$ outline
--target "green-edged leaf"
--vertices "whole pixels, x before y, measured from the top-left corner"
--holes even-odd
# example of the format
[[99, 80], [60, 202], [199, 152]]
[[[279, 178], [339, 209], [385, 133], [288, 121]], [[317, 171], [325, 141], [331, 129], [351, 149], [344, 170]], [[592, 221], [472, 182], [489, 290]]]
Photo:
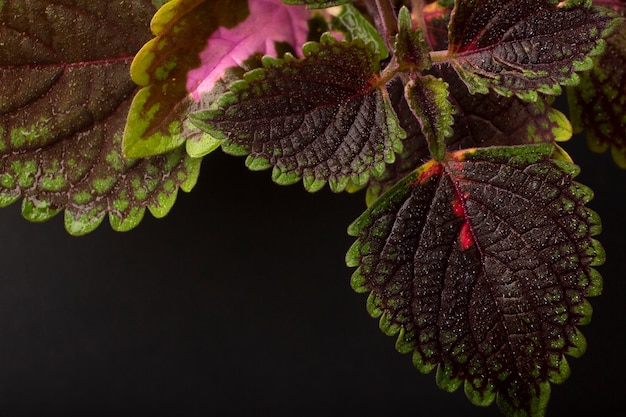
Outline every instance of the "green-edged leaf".
[[303, 48], [304, 58], [299, 59], [287, 54], [284, 60], [266, 57], [263, 61], [264, 67], [247, 73], [243, 80], [232, 84], [230, 93], [226, 94], [211, 109], [192, 115], [194, 123], [213, 136], [224, 141], [222, 147], [226, 152], [237, 155], [249, 155], [246, 163], [253, 170], [273, 168], [273, 179], [280, 184], [291, 184], [303, 178], [306, 189], [313, 191], [320, 189], [328, 181], [332, 190], [342, 191], [350, 179], [357, 185], [364, 184], [372, 173], [379, 175], [401, 149], [400, 139], [404, 134], [381, 86], [377, 84], [379, 63], [375, 53], [361, 41], [339, 42], [326, 33], [319, 43], [307, 43]]
[[346, 4], [342, 8], [333, 21], [332, 26], [334, 30], [340, 31], [345, 34], [347, 40], [360, 39], [367, 44], [374, 48], [379, 60], [383, 60], [389, 57], [389, 53], [384, 41], [374, 26], [361, 14], [357, 8], [350, 4]]
[[318, 9], [325, 8], [342, 5], [353, 2], [355, 0], [282, 0], [284, 4], [295, 5], [306, 5], [308, 9]]
[[605, 53], [596, 59], [596, 64], [591, 72], [581, 75], [581, 82], [579, 86], [568, 89], [569, 106], [573, 124], [576, 131], [586, 130], [587, 140], [590, 149], [596, 152], [603, 152], [610, 148], [614, 160], [619, 167], [626, 169], [626, 23], [623, 23], [615, 34], [607, 38], [607, 49]]
[[394, 46], [394, 57], [395, 57], [400, 69], [409, 69], [417, 71], [422, 71], [430, 68], [432, 63], [429, 55], [430, 49], [426, 41], [420, 28], [414, 30], [410, 13], [406, 7], [401, 7], [398, 17], [398, 31]]
[[200, 161], [189, 158], [179, 149], [161, 157], [130, 161], [121, 156], [121, 140], [130, 100], [137, 89], [128, 74], [133, 55], [150, 37], [148, 23], [156, 8], [143, 1], [117, 1], [107, 2], [77, 1], [70, 7], [44, 0], [3, 1], [0, 11], [0, 37], [5, 46], [0, 50], [0, 206], [6, 206], [23, 197], [22, 214], [31, 221], [45, 221], [65, 208], [66, 229], [73, 234], [84, 234], [94, 229], [109, 212], [114, 229], [127, 230], [139, 223], [146, 207], [159, 217], [164, 215], [172, 205], [179, 187], [190, 191], [197, 176]]
[[496, 398], [507, 416], [543, 416], [549, 395], [549, 382], [560, 383], [569, 375], [564, 354], [579, 356], [584, 349], [585, 342], [576, 326], [589, 322], [591, 308], [585, 297], [597, 295], [601, 288], [601, 277], [592, 267], [604, 262], [604, 253], [599, 243], [593, 238], [601, 229], [598, 215], [584, 206], [593, 196], [589, 189], [573, 181], [579, 169], [572, 164], [552, 159], [553, 144], [463, 150], [449, 155], [441, 162], [429, 161], [385, 194], [349, 227], [349, 233], [358, 238], [347, 254], [347, 265], [359, 267], [352, 276], [352, 287], [359, 292], [369, 292], [368, 309], [374, 317], [380, 317], [380, 327], [386, 334], [398, 334], [397, 348], [402, 352], [412, 352], [418, 369], [427, 372], [437, 366], [437, 384], [450, 392], [463, 384], [470, 400], [477, 405], [488, 405]]
[[603, 40], [615, 27], [618, 21], [616, 14], [604, 8], [590, 7], [591, 0], [570, 0], [559, 6], [557, 0], [458, 0], [451, 19], [450, 28], [448, 57], [472, 91], [486, 93], [489, 87], [503, 95], [515, 95], [528, 100], [536, 100], [538, 92], [553, 95], [561, 94], [561, 85], [576, 85], [579, 80], [577, 73], [592, 68], [592, 57], [602, 53], [605, 45]]
[[162, 153], [175, 148], [187, 141], [193, 156], [202, 156], [216, 148], [216, 140], [203, 132], [188, 121], [187, 114], [202, 108], [216, 84], [228, 68], [242, 65], [252, 55], [277, 55], [277, 44], [284, 41], [293, 48], [298, 47], [305, 42], [308, 31], [307, 20], [311, 14], [302, 7], [287, 6], [276, 0], [173, 0], [156, 13], [151, 24], [152, 31], [156, 36], [142, 48], [133, 62], [131, 74], [135, 82], [143, 87], [134, 99], [129, 116], [124, 139], [124, 153], [129, 157], [142, 157]]
[[201, 65], [200, 53], [207, 45], [207, 39], [222, 26], [230, 28], [244, 20], [249, 14], [247, 0], [223, 0], [213, 1], [191, 0], [172, 0], [155, 14], [151, 22], [151, 29], [156, 37], [145, 44], [137, 55], [131, 68], [131, 76], [136, 83], [143, 87], [134, 98], [126, 127], [123, 145], [125, 155], [135, 158], [159, 154], [178, 147], [189, 137], [199, 136], [199, 131], [186, 121], [186, 113], [196, 104], [187, 91], [187, 72]]
[[[449, 84], [450, 99], [455, 105], [454, 125], [452, 136], [446, 139], [446, 147], [449, 151], [477, 147], [517, 145], [569, 140], [572, 134], [572, 128], [568, 120], [561, 112], [552, 108], [547, 100], [541, 97], [535, 102], [528, 102], [516, 97], [505, 97], [494, 92], [472, 95], [456, 73], [448, 68], [442, 68], [438, 75]], [[382, 177], [371, 181], [367, 199], [369, 204], [387, 189], [430, 158], [426, 139], [419, 124], [407, 104], [398, 82], [390, 91], [401, 125], [407, 133], [407, 138], [403, 140], [403, 150], [394, 163], [388, 166]]]
[[446, 151], [445, 139], [452, 136], [453, 132], [452, 126], [454, 121], [453, 116], [455, 112], [455, 108], [448, 99], [448, 84], [441, 79], [430, 76], [415, 76], [407, 85], [405, 91], [406, 99], [411, 109], [420, 125], [422, 134], [425, 136], [429, 149], [431, 155], [434, 159], [439, 161], [443, 159]]

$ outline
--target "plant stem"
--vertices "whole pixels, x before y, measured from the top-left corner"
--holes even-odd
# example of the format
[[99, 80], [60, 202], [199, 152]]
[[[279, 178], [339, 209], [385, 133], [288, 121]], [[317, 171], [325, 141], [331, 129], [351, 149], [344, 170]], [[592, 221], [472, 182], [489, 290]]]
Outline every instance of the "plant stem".
[[431, 60], [434, 65], [438, 64], [447, 63], [451, 61], [451, 58], [448, 52], [448, 50], [441, 50], [439, 51], [433, 51], [429, 53]]
[[383, 85], [390, 81], [391, 79], [399, 73], [399, 66], [395, 56], [393, 56], [390, 62], [385, 68], [380, 75], [379, 84]]
[[384, 39], [388, 46], [389, 50], [393, 50], [393, 42], [392, 38], [397, 34], [397, 16], [392, 5], [391, 0], [374, 0], [382, 28], [382, 34]]

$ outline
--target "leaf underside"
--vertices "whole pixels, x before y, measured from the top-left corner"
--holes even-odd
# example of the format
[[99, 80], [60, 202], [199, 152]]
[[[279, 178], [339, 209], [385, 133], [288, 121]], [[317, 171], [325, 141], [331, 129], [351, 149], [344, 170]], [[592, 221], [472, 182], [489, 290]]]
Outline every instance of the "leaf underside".
[[201, 140], [201, 133], [187, 121], [187, 116], [190, 112], [198, 109], [198, 104], [188, 92], [188, 71], [201, 66], [200, 54], [207, 45], [207, 39], [221, 27], [234, 27], [248, 16], [247, 0], [172, 0], [157, 12], [151, 21], [151, 26], [155, 37], [144, 45], [137, 54], [131, 67], [131, 75], [135, 83], [143, 87], [134, 98], [128, 117], [123, 143], [124, 156], [135, 158], [161, 154], [177, 148], [188, 139]]
[[531, 101], [537, 99], [537, 93], [556, 95], [561, 93], [561, 85], [576, 85], [579, 80], [577, 72], [592, 68], [592, 58], [604, 50], [604, 39], [614, 29], [617, 15], [605, 8], [589, 7], [590, 2], [583, 0], [573, 0], [560, 7], [555, 0], [484, 0], [468, 1], [464, 0], [457, 3], [450, 22], [449, 53], [455, 68], [473, 91], [486, 92], [490, 88], [504, 95], [515, 95]]
[[595, 67], [589, 72], [581, 75], [581, 82], [579, 86], [568, 89], [568, 97], [573, 124], [577, 131], [585, 130], [590, 149], [596, 152], [603, 152], [610, 148], [614, 160], [619, 167], [626, 169], [626, 23], [622, 23], [618, 30], [607, 39], [607, 48], [605, 53], [596, 59]]
[[307, 21], [312, 14], [303, 8], [285, 5], [278, 0], [239, 0], [173, 0], [156, 13], [151, 23], [152, 30], [156, 36], [139, 51], [131, 67], [131, 75], [136, 83], [143, 86], [135, 98], [131, 107], [123, 141], [124, 154], [129, 157], [142, 157], [162, 153], [175, 148], [186, 142], [191, 156], [202, 156], [216, 149], [216, 140], [200, 130], [188, 120], [188, 115], [203, 108], [212, 95], [215, 86], [228, 70], [242, 66], [251, 56], [260, 58], [264, 55], [280, 55], [282, 48], [292, 51], [305, 43], [308, 30]]
[[549, 395], [549, 382], [560, 383], [569, 375], [569, 369], [564, 354], [578, 356], [584, 352], [585, 340], [575, 326], [589, 322], [592, 309], [584, 297], [596, 295], [601, 291], [601, 276], [591, 267], [603, 263], [604, 255], [601, 245], [591, 237], [600, 232], [599, 217], [584, 205], [593, 197], [590, 190], [572, 180], [579, 170], [571, 164], [550, 159], [554, 146], [546, 144], [458, 151], [439, 163], [434, 161], [425, 164], [385, 194], [349, 227], [349, 233], [358, 238], [347, 254], [347, 265], [359, 267], [352, 276], [352, 287], [359, 292], [370, 292], [367, 304], [371, 316], [380, 318], [380, 327], [387, 335], [397, 335], [397, 349], [404, 353], [412, 352], [415, 365], [424, 373], [437, 368], [436, 381], [441, 388], [452, 392], [462, 384], [469, 399], [477, 405], [488, 405], [497, 397], [500, 408], [508, 415], [543, 416]]
[[189, 158], [179, 149], [161, 157], [138, 160], [124, 159], [121, 153], [121, 140], [129, 105], [136, 88], [129, 75], [129, 67], [135, 53], [150, 37], [148, 24], [156, 9], [152, 4], [141, 1], [94, 2], [77, 0], [71, 6], [40, 0], [26, 1], [5, 1], [0, 11], [0, 37], [5, 44], [0, 53], [0, 206], [6, 206], [23, 197], [22, 214], [31, 221], [45, 221], [65, 208], [65, 226], [70, 233], [79, 235], [94, 230], [108, 212], [114, 230], [127, 230], [139, 223], [147, 207], [158, 217], [165, 215], [174, 202], [179, 187], [189, 191], [197, 178], [200, 161]]
[[247, 73], [242, 81], [231, 84], [231, 92], [225, 95], [211, 109], [192, 115], [193, 120], [201, 128], [218, 139], [223, 139], [222, 148], [228, 153], [248, 156], [246, 163], [251, 169], [259, 170], [273, 167], [272, 179], [281, 184], [293, 184], [302, 178], [306, 190], [313, 191], [320, 189], [327, 181], [333, 191], [342, 191], [349, 180], [358, 185], [365, 184], [371, 174], [381, 175], [386, 163], [392, 162], [401, 147], [400, 139], [404, 134], [381, 86], [374, 85], [379, 67], [374, 50], [360, 41], [339, 42], [326, 33], [319, 43], [307, 43], [303, 49], [304, 58], [297, 59], [289, 55], [283, 60], [266, 57], [263, 61], [264, 67]]

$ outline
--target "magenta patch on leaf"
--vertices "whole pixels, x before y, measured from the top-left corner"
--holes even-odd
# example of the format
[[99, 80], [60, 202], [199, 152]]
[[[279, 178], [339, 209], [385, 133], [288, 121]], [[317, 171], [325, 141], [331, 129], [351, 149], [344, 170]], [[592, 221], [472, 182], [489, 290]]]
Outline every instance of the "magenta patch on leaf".
[[212, 90], [215, 82], [219, 80], [227, 68], [241, 65], [243, 61], [255, 54], [268, 55], [276, 55], [275, 42], [286, 42], [292, 45], [296, 51], [300, 51], [300, 46], [305, 43], [308, 32], [308, 20], [311, 16], [311, 12], [306, 10], [303, 6], [289, 6], [284, 4], [279, 0], [249, 0], [250, 14], [246, 20], [232, 29], [222, 27], [215, 31], [208, 40], [207, 46], [200, 54], [202, 65], [187, 74], [187, 90], [196, 101], [200, 101], [200, 96]]
[[585, 297], [599, 293], [602, 278], [592, 267], [602, 263], [604, 255], [601, 245], [592, 237], [600, 231], [599, 217], [584, 205], [591, 199], [591, 191], [572, 180], [578, 170], [575, 166], [553, 159], [554, 145], [543, 144], [514, 147], [494, 147], [449, 153], [441, 163], [427, 162], [379, 198], [348, 228], [348, 233], [358, 238], [346, 256], [347, 265], [357, 267], [350, 284], [357, 292], [369, 292], [368, 310], [372, 316], [380, 318], [380, 329], [387, 334], [399, 336], [395, 346], [400, 352], [413, 353], [414, 363], [422, 373], [437, 367], [436, 378], [440, 387], [452, 391], [462, 385], [471, 402], [485, 407], [495, 400], [507, 416], [543, 416], [549, 395], [549, 383], [561, 383], [570, 374], [565, 355], [576, 355], [584, 349], [584, 340], [575, 326], [588, 322], [591, 310]]
[[451, 204], [452, 204], [453, 211], [457, 216], [462, 217], [464, 216], [464, 211], [463, 206], [460, 200], [458, 199], [454, 199], [456, 200], [453, 200]]
[[[471, 227], [466, 210], [465, 205], [466, 199], [470, 197], [468, 193], [463, 193], [463, 195], [457, 194], [456, 198], [451, 203], [453, 213], [464, 220], [459, 231], [459, 243], [462, 250], [468, 249], [473, 246], [474, 240]], [[459, 189], [455, 187], [455, 193], [460, 193]], [[455, 163], [454, 160], [449, 163]], [[457, 162], [456, 163], [458, 165], [461, 163]]]
[[459, 241], [462, 250], [466, 250], [473, 246], [474, 242], [469, 222], [466, 220], [462, 225], [459, 234]]

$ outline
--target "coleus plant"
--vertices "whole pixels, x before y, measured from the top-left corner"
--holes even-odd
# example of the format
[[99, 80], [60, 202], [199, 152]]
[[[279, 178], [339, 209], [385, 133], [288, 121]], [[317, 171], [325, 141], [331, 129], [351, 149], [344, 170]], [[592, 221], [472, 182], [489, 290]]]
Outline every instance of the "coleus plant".
[[[281, 185], [301, 182], [309, 192], [327, 186], [334, 191], [365, 191], [368, 208], [347, 230], [356, 238], [345, 259], [354, 270], [351, 283], [355, 291], [368, 293], [367, 308], [386, 334], [397, 336], [397, 350], [412, 355], [414, 365], [424, 373], [435, 371], [437, 384], [447, 392], [462, 387], [472, 403], [485, 407], [495, 401], [506, 416], [542, 416], [546, 412], [551, 383], [561, 383], [570, 375], [566, 356], [581, 356], [587, 344], [577, 327], [590, 321], [591, 308], [586, 298], [601, 293], [601, 277], [594, 268], [604, 262], [604, 250], [594, 238], [601, 229], [598, 215], [585, 206], [593, 192], [574, 180], [579, 170], [557, 142], [569, 139], [573, 131], [585, 130], [592, 151], [611, 150], [616, 164], [626, 168], [624, 98], [625, 0], [465, 0], [447, 1], [253, 0], [89, 1], [7, 0], [0, 3], [0, 200], [3, 207], [21, 199], [24, 218], [42, 222], [63, 211], [67, 232], [78, 236], [94, 230], [107, 215], [114, 230], [130, 230], [140, 222], [146, 209], [158, 217], [168, 214], [179, 188], [189, 192], [196, 182], [202, 157], [218, 148], [243, 157], [252, 170], [272, 169], [272, 179]], [[566, 87], [570, 118], [551, 106]]]

